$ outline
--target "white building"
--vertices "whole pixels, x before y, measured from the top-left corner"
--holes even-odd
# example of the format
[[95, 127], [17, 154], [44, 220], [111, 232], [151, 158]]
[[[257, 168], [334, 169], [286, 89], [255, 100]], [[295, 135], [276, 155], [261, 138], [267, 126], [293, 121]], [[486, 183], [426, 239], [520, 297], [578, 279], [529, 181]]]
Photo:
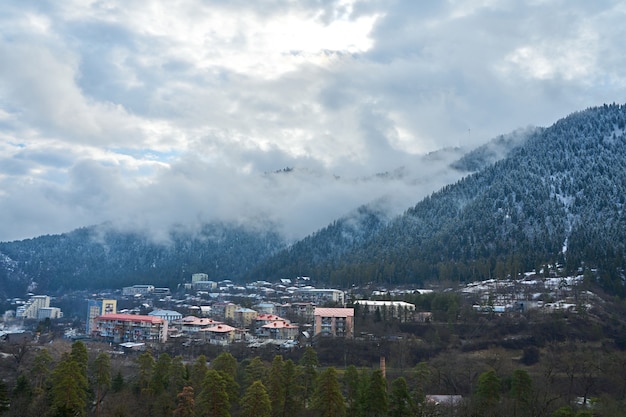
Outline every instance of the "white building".
[[166, 321], [170, 324], [174, 321], [176, 320], [180, 320], [184, 317], [183, 316], [182, 314], [176, 311], [170, 310], [158, 309], [148, 313], [149, 316], [156, 317], [160, 318]]
[[369, 313], [374, 313], [378, 310], [382, 314], [390, 317], [399, 319], [402, 321], [409, 320], [413, 315], [416, 309], [415, 305], [413, 304], [401, 301], [381, 301], [357, 300], [353, 303]]
[[122, 291], [122, 295], [126, 296], [145, 295], [152, 293], [155, 289], [154, 285], [133, 285], [135, 286], [128, 287], [124, 287]]
[[297, 288], [294, 294], [294, 298], [305, 301], [311, 301], [319, 305], [326, 303], [334, 303], [343, 306], [345, 305], [345, 292], [337, 289], [319, 289], [311, 287], [303, 287], [301, 288]]
[[32, 296], [27, 303], [22, 306], [19, 306], [16, 311], [16, 318], [37, 319], [38, 317], [38, 313], [40, 309], [50, 307], [50, 297], [43, 295], [38, 295], [36, 296]]

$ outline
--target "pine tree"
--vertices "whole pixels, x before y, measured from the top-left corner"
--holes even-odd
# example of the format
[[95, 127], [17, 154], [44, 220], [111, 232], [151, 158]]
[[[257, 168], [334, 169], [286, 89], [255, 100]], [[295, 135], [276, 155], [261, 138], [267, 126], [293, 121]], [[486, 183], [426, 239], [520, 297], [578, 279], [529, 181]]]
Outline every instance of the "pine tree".
[[365, 404], [366, 416], [371, 417], [382, 417], [387, 415], [388, 409], [388, 404], [387, 385], [381, 370], [377, 369], [370, 374], [369, 382], [365, 391]]
[[241, 401], [240, 417], [271, 417], [271, 401], [265, 387], [261, 381], [257, 380], [250, 385], [247, 389], [244, 396]]
[[269, 373], [268, 384], [268, 394], [270, 397], [272, 413], [271, 413], [272, 417], [282, 417], [284, 412], [285, 396], [284, 365], [283, 359], [281, 355], [276, 355], [273, 360]]
[[95, 413], [96, 417], [99, 417], [100, 405], [102, 398], [102, 390], [111, 386], [111, 369], [110, 358], [108, 354], [103, 352], [97, 356], [92, 365], [92, 374], [94, 383], [96, 387], [95, 399], [94, 399], [96, 406]]
[[173, 413], [173, 417], [195, 417], [195, 407], [194, 392], [192, 386], [185, 386], [181, 392], [177, 394], [177, 406]]
[[303, 383], [305, 408], [307, 407], [312, 394], [314, 390], [318, 375], [317, 367], [319, 367], [319, 363], [316, 351], [312, 347], [308, 346], [300, 360], [300, 364], [303, 369], [302, 377], [303, 379]]
[[344, 389], [347, 405], [347, 415], [350, 417], [357, 417], [359, 413], [359, 399], [361, 395], [361, 383], [358, 371], [354, 365], [349, 365], [344, 373], [343, 382]]
[[336, 371], [334, 367], [329, 367], [320, 374], [315, 392], [312, 399], [312, 409], [317, 411], [323, 417], [342, 417], [346, 415], [345, 400], [342, 394], [338, 380]]
[[391, 387], [391, 394], [389, 400], [389, 417], [403, 417], [409, 414], [409, 413], [412, 408], [412, 402], [407, 383], [405, 378], [399, 377], [392, 382]]
[[267, 370], [264, 364], [261, 359], [257, 356], [252, 359], [245, 369], [245, 374], [246, 386], [250, 386], [254, 381], [261, 381], [264, 385], [264, 389], [267, 381]]
[[8, 391], [5, 383], [0, 378], [0, 415], [4, 414], [4, 413], [10, 409], [10, 402], [8, 394]]
[[87, 380], [83, 372], [83, 365], [76, 362], [71, 355], [65, 355], [53, 371], [51, 376], [52, 380], [51, 393], [51, 408], [55, 417], [76, 416], [85, 416]]
[[303, 407], [302, 401], [303, 387], [301, 384], [301, 370], [291, 359], [284, 362], [283, 370], [284, 374], [285, 393], [284, 416], [288, 417], [300, 415]]
[[205, 355], [199, 355], [196, 360], [191, 367], [189, 373], [189, 377], [191, 385], [194, 389], [194, 392], [199, 393], [202, 391], [202, 385], [204, 381], [208, 368]]
[[230, 404], [228, 394], [226, 390], [226, 385], [219, 372], [210, 369], [206, 374], [203, 384], [203, 388], [198, 398], [198, 407], [195, 413], [200, 417], [230, 417]]

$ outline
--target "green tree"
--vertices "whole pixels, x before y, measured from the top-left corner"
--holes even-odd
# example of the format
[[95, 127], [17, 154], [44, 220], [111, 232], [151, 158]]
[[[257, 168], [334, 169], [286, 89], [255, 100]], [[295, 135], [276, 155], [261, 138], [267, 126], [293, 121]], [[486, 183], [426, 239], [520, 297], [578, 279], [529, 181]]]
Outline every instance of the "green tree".
[[529, 411], [532, 404], [533, 389], [532, 380], [527, 371], [522, 369], [518, 369], [513, 372], [511, 380], [511, 396], [514, 400], [514, 415], [517, 415], [517, 410]]
[[412, 408], [412, 399], [409, 391], [407, 382], [404, 377], [399, 377], [392, 382], [391, 387], [391, 394], [389, 400], [389, 417], [403, 417], [409, 414], [409, 412]]
[[153, 356], [148, 352], [144, 352], [138, 356], [137, 360], [139, 367], [137, 386], [140, 394], [144, 393], [148, 393], [149, 386], [154, 368], [155, 362]]
[[265, 387], [261, 381], [257, 380], [252, 383], [246, 390], [241, 402], [240, 417], [271, 417], [271, 401]]
[[314, 390], [318, 375], [317, 367], [319, 367], [319, 363], [317, 353], [313, 348], [309, 346], [305, 350], [300, 360], [300, 364], [303, 369], [302, 377], [303, 381], [303, 392], [305, 407], [307, 407], [312, 394]]
[[168, 385], [171, 393], [172, 392], [177, 394], [181, 393], [184, 387], [189, 385], [187, 370], [184, 365], [182, 356], [178, 355], [172, 359], [170, 370], [170, 376]]
[[4, 414], [6, 412], [10, 409], [10, 402], [6, 385], [1, 379], [0, 381], [0, 415]]
[[78, 340], [72, 344], [70, 356], [79, 366], [82, 373], [87, 379], [87, 373], [89, 357], [87, 349], [85, 345], [82, 341]]
[[121, 392], [125, 385], [125, 381], [121, 371], [118, 370], [118, 371], [115, 375], [112, 380], [111, 387], [114, 393], [118, 393]]
[[476, 396], [479, 408], [484, 416], [496, 415], [496, 406], [500, 400], [501, 382], [494, 370], [490, 370], [481, 374], [478, 380], [478, 385], [476, 389]]
[[77, 363], [71, 355], [65, 355], [54, 369], [51, 375], [52, 382], [51, 387], [51, 403], [52, 415], [56, 417], [75, 416], [85, 416], [85, 410], [87, 391], [87, 379], [83, 372], [82, 364]]
[[173, 417], [195, 417], [195, 404], [193, 387], [189, 386], [185, 386], [181, 392], [177, 394], [177, 406], [173, 413]]
[[208, 370], [203, 383], [203, 388], [198, 398], [198, 406], [197, 415], [201, 417], [230, 417], [230, 404], [225, 382], [220, 373], [214, 370]]
[[264, 389], [267, 378], [267, 370], [265, 365], [258, 356], [252, 359], [245, 369], [245, 374], [246, 386], [250, 386], [254, 381], [261, 381], [264, 385]]
[[291, 360], [286, 360], [283, 367], [284, 375], [285, 394], [284, 415], [287, 417], [300, 415], [302, 411], [302, 401], [301, 401], [303, 390], [301, 383], [301, 369]]
[[329, 367], [320, 374], [316, 389], [312, 397], [312, 409], [317, 411], [323, 417], [342, 417], [346, 415], [345, 400], [342, 394], [335, 367]]
[[103, 352], [98, 355], [94, 361], [91, 368], [93, 382], [96, 388], [95, 393], [95, 413], [96, 417], [100, 416], [100, 404], [103, 398], [102, 391], [111, 386], [111, 369], [110, 358], [108, 354]]
[[372, 372], [365, 392], [365, 402], [364, 406], [366, 411], [365, 415], [369, 417], [382, 417], [387, 415], [388, 409], [388, 404], [387, 385], [381, 370], [377, 369]]
[[282, 417], [284, 412], [285, 398], [284, 363], [281, 355], [276, 355], [273, 360], [269, 373], [268, 384], [268, 393], [270, 397], [271, 405], [271, 413], [272, 417]]
[[168, 387], [170, 377], [171, 357], [167, 353], [163, 353], [159, 355], [159, 356], [153, 367], [153, 371], [150, 379], [149, 386], [151, 393], [157, 396], [161, 395]]
[[203, 383], [208, 369], [207, 363], [205, 355], [200, 355], [193, 364], [189, 372], [189, 377], [191, 385], [194, 389], [194, 392], [198, 393], [201, 392]]
[[347, 404], [347, 415], [350, 417], [356, 417], [359, 413], [359, 399], [361, 395], [361, 383], [358, 371], [354, 365], [349, 365], [344, 372], [343, 381], [344, 391]]
[[211, 363], [211, 369], [222, 372], [231, 376], [235, 379], [237, 375], [237, 370], [238, 364], [236, 359], [231, 353], [227, 352], [223, 352], [214, 359]]
[[42, 348], [35, 357], [31, 369], [31, 380], [34, 384], [33, 388], [38, 393], [42, 391], [44, 387], [44, 383], [48, 377], [50, 373], [50, 367], [53, 361], [51, 356], [46, 348]]

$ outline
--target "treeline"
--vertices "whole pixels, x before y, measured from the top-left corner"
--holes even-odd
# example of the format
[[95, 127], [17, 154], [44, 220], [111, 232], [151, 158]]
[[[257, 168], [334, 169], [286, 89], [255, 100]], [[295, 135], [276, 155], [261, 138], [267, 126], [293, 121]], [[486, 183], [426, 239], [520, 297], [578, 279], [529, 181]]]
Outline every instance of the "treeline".
[[[344, 417], [525, 416], [548, 417], [617, 416], [624, 408], [626, 356], [618, 352], [598, 356], [598, 350], [584, 344], [552, 344], [542, 351], [525, 352], [523, 361], [516, 367], [505, 361], [500, 350], [479, 359], [465, 359], [451, 352], [407, 368], [397, 369], [320, 366], [315, 349], [305, 348], [297, 362], [276, 354], [269, 363], [258, 357], [239, 361], [230, 353], [224, 351], [210, 361], [203, 354], [188, 363], [180, 356], [172, 357], [166, 353], [154, 355], [149, 352], [140, 353], [133, 361], [112, 359], [107, 352], [89, 353], [83, 343], [78, 341], [56, 358], [45, 348], [39, 348], [29, 365], [20, 372], [12, 386], [0, 382], [0, 415], [27, 417], [59, 416], [234, 417], [288, 417], [297, 416]], [[430, 397], [433, 392], [448, 396]]]

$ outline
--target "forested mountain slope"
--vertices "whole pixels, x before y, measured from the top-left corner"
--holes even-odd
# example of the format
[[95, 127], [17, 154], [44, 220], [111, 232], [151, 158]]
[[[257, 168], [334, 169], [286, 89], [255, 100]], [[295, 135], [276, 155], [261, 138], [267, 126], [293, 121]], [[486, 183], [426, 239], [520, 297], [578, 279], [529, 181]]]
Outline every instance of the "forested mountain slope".
[[551, 127], [534, 131], [524, 143], [511, 151], [506, 158], [431, 195], [385, 226], [360, 233], [368, 238], [344, 248], [337, 248], [339, 255], [320, 260], [310, 248], [323, 248], [328, 246], [326, 233], [318, 233], [280, 253], [255, 270], [255, 274], [277, 274], [287, 276], [306, 273], [335, 285], [363, 282], [423, 283], [430, 280], [468, 280], [517, 273], [549, 263], [562, 262], [571, 270], [583, 265], [602, 268], [604, 286], [623, 295], [622, 274], [626, 236], [626, 215], [623, 210], [626, 191], [626, 107], [622, 105], [606, 105], [573, 114], [557, 122]]
[[143, 233], [124, 233], [104, 225], [79, 229], [69, 233], [46, 236], [20, 241], [0, 243], [0, 292], [7, 294], [21, 294], [31, 284], [31, 290], [43, 292], [52, 290], [96, 288], [116, 288], [136, 284], [147, 283], [174, 288], [179, 284], [189, 279], [190, 274], [197, 272], [207, 273], [212, 280], [230, 279], [241, 276], [250, 268], [271, 254], [284, 247], [285, 243], [278, 234], [265, 230], [251, 230], [242, 226], [214, 223], [193, 234], [186, 232], [172, 232], [167, 242], [156, 242]]

